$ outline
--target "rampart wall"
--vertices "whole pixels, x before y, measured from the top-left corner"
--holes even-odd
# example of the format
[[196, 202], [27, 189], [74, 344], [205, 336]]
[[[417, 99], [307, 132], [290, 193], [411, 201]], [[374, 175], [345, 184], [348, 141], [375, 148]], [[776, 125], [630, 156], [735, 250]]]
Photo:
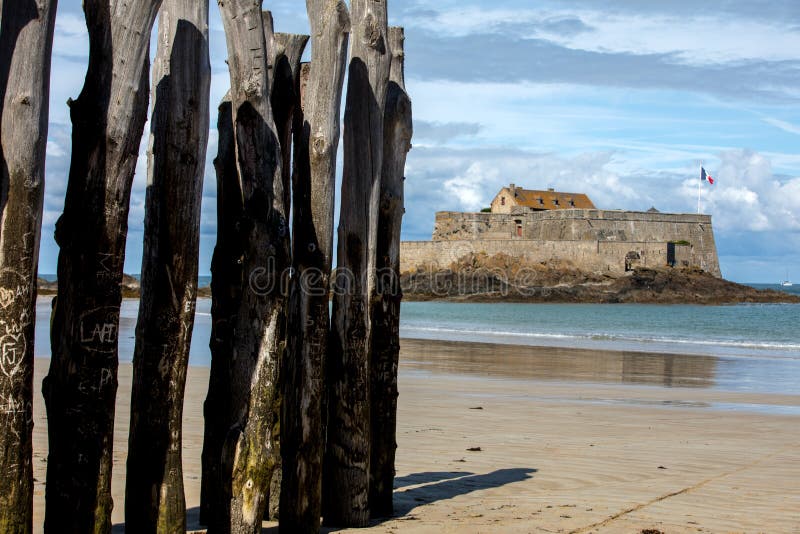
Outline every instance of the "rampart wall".
[[[448, 268], [450, 264], [471, 253], [484, 253], [490, 256], [504, 254], [521, 258], [530, 263], [567, 261], [581, 270], [614, 274], [623, 274], [627, 267], [667, 267], [667, 245], [662, 242], [610, 242], [519, 240], [454, 240], [441, 242], [427, 241], [403, 242], [401, 246], [401, 271], [406, 272], [420, 269], [431, 270]], [[716, 257], [708, 257], [691, 246], [675, 246], [676, 266], [698, 266], [711, 273], [720, 276]]]
[[[453, 262], [470, 253], [484, 252], [489, 255], [503, 253], [534, 262], [568, 261], [583, 270], [618, 274], [633, 266], [663, 267], [673, 258], [675, 266], [696, 266], [716, 276], [721, 276], [710, 216], [704, 215], [596, 210], [565, 210], [561, 211], [508, 214], [444, 212], [437, 213], [433, 241], [421, 242], [404, 242], [401, 246], [401, 270], [408, 271], [420, 266], [446, 268]], [[670, 247], [674, 250], [675, 258], [667, 257]]]
[[517, 215], [512, 214], [437, 212], [433, 236], [433, 241], [481, 239], [518, 239], [589, 241], [685, 241], [698, 242], [713, 239], [710, 216], [705, 215], [615, 211], [605, 210], [564, 210], [547, 212], [531, 212]]

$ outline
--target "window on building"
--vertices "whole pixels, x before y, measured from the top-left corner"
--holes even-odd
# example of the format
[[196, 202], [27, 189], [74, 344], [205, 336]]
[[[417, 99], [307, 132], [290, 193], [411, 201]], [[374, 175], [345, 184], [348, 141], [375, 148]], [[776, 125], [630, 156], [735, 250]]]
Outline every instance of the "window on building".
[[569, 204], [571, 207], [575, 207], [575, 203], [574, 200], [570, 200], [569, 203]]
[[559, 205], [559, 200], [557, 199], [553, 199], [553, 203], [556, 207], [557, 206]]
[[543, 198], [539, 197], [541, 198], [536, 199], [538, 200], [538, 204], [543, 206], [544, 205]]
[[505, 199], [506, 201], [505, 197], [501, 197], [501, 206], [505, 206]]

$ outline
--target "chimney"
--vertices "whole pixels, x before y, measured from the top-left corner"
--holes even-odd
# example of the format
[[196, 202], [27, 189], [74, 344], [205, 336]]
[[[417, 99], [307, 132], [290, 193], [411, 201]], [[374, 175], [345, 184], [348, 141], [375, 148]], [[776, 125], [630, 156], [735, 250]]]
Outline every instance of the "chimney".
[[512, 193], [516, 191], [516, 187], [514, 183], [511, 183], [509, 186], [509, 188]]
[[555, 191], [554, 188], [548, 188], [548, 192], [553, 192]]

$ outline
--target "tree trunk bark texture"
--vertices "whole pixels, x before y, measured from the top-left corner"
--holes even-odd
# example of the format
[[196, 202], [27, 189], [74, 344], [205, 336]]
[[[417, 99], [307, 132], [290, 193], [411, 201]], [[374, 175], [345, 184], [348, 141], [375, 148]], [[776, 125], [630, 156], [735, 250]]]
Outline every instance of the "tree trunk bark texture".
[[154, 100], [150, 142], [140, 303], [135, 346], [125, 505], [126, 530], [139, 533], [185, 533], [185, 508], [181, 457], [183, 400], [196, 301], [201, 201], [208, 133], [210, 74], [208, 39], [208, 0], [163, 0], [159, 19], [158, 46], [153, 72]]
[[212, 302], [211, 363], [209, 388], [204, 407], [205, 426], [202, 459], [201, 501], [200, 518], [201, 523], [209, 526], [209, 531], [224, 532], [227, 514], [227, 504], [225, 487], [229, 485], [230, 473], [225, 471], [221, 463], [223, 446], [231, 425], [231, 393], [230, 370], [233, 357], [234, 325], [243, 286], [243, 272], [242, 265], [243, 247], [238, 230], [238, 224], [243, 215], [242, 192], [237, 174], [230, 93], [224, 97], [219, 107], [218, 124], [218, 154], [214, 162], [217, 179], [217, 241], [212, 259]]
[[[309, 36], [303, 35], [280, 33], [272, 33], [270, 43], [271, 103], [277, 132], [281, 147], [281, 157], [282, 179], [280, 185], [281, 191], [276, 186], [276, 195], [280, 193], [284, 206], [288, 207], [291, 203], [292, 139], [292, 131], [293, 115], [299, 104], [298, 85], [301, 59], [306, 46], [309, 40]], [[287, 240], [291, 237], [287, 234]]]
[[50, 68], [57, 0], [30, 1], [6, 0], [0, 3], [0, 162], [0, 430], [0, 532], [12, 534], [31, 533], [33, 528], [33, 479], [32, 456], [34, 337], [39, 246], [41, 232], [45, 170], [45, 152], [48, 128]]
[[301, 79], [302, 107], [295, 111], [293, 198], [293, 263], [295, 274], [290, 296], [289, 329], [284, 376], [284, 393], [282, 425], [283, 480], [281, 490], [281, 532], [317, 533], [320, 526], [322, 491], [322, 463], [325, 439], [323, 420], [324, 365], [330, 327], [329, 290], [332, 258], [336, 161], [340, 132], [340, 110], [350, 25], [348, 10], [343, 0], [308, 0], [307, 7], [313, 37], [311, 65], [306, 64]]
[[342, 206], [338, 237], [338, 266], [335, 284], [332, 333], [327, 370], [330, 382], [328, 435], [324, 470], [324, 519], [326, 524], [336, 526], [365, 526], [369, 523], [370, 427], [370, 378], [371, 300], [375, 287], [375, 268], [378, 206], [383, 150], [383, 118], [390, 67], [386, 5], [384, 0], [353, 0], [351, 5], [353, 40], [344, 123], [344, 168], [342, 188]]
[[[270, 99], [281, 149], [281, 163], [282, 175], [280, 183], [275, 184], [276, 199], [281, 198], [288, 215], [291, 202], [291, 174], [292, 132], [293, 115], [300, 105], [299, 98], [299, 79], [301, 59], [310, 36], [274, 32], [271, 26], [272, 16], [265, 11], [265, 40], [269, 45]], [[278, 454], [270, 486], [266, 519], [278, 519], [282, 475], [281, 458]], [[281, 435], [274, 433], [276, 451], [280, 451]], [[279, 385], [283, 382], [285, 355], [280, 367]], [[285, 236], [287, 250], [291, 248], [290, 233]], [[280, 400], [279, 405], [283, 404], [283, 392], [279, 386]]]
[[395, 472], [396, 433], [398, 385], [397, 378], [400, 347], [399, 328], [402, 293], [400, 285], [400, 246], [401, 228], [404, 211], [404, 176], [406, 157], [411, 147], [411, 138], [413, 132], [411, 102], [404, 88], [403, 64], [404, 60], [404, 34], [402, 28], [392, 27], [389, 31], [389, 40], [392, 57], [390, 80], [387, 92], [384, 120], [384, 137], [377, 245], [377, 299], [373, 300], [372, 317], [373, 324], [372, 357], [370, 364], [371, 384], [371, 445], [370, 509], [373, 517], [390, 517], [393, 512], [393, 487]]
[[228, 61], [231, 79], [231, 102], [237, 173], [242, 193], [242, 215], [238, 222], [242, 251], [243, 283], [233, 326], [233, 349], [230, 368], [231, 405], [230, 410], [232, 425], [223, 448], [223, 469], [230, 469], [229, 528], [234, 534], [259, 532], [264, 512], [277, 453], [272, 436], [277, 429], [279, 391], [276, 383], [285, 342], [285, 299], [282, 292], [283, 276], [289, 264], [287, 207], [284, 203], [282, 192], [275, 194], [282, 180], [280, 144], [275, 127], [270, 101], [267, 57], [268, 53], [259, 3], [248, 0], [230, 0], [220, 4], [229, 55]]
[[112, 460], [114, 405], [117, 387], [118, 349], [117, 337], [121, 296], [120, 284], [124, 259], [130, 193], [147, 111], [150, 33], [162, 0], [83, 0], [90, 41], [89, 65], [84, 86], [78, 99], [70, 102], [73, 131], [72, 156], [64, 213], [56, 224], [56, 240], [61, 248], [58, 263], [58, 295], [54, 307], [51, 331], [52, 359], [43, 387], [47, 410], [50, 445], [47, 476], [45, 532], [109, 533], [113, 502], [110, 495]]

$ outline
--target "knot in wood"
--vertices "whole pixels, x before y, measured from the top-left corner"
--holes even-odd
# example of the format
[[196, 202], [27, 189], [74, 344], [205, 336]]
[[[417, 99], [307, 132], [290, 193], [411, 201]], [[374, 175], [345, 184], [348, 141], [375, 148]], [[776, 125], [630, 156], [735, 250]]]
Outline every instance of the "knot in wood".
[[17, 102], [22, 105], [26, 105], [26, 106], [30, 105], [30, 96], [28, 95], [20, 95], [18, 98]]
[[258, 72], [254, 72], [243, 82], [242, 87], [246, 98], [252, 98], [260, 96], [261, 92], [261, 77]]
[[335, 7], [336, 14], [336, 19], [340, 28], [343, 33], [349, 33], [351, 29], [351, 23], [349, 11], [346, 4], [343, 0], [337, 0]]
[[382, 39], [381, 29], [375, 17], [371, 12], [366, 14], [363, 26], [362, 42], [371, 48], [378, 49]]
[[312, 150], [315, 157], [319, 158], [325, 155], [326, 151], [327, 153], [328, 145], [327, 141], [323, 134], [319, 134], [314, 137], [312, 144]]

